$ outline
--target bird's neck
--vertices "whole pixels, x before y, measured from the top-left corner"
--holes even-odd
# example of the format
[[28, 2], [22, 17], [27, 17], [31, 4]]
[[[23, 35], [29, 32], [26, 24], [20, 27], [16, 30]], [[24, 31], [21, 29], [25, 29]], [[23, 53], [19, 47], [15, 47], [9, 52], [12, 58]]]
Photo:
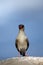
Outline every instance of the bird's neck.
[[19, 32], [17, 38], [18, 39], [22, 41], [27, 38], [25, 32], [23, 30], [19, 30]]
[[23, 34], [24, 32], [24, 30], [19, 30], [19, 33]]

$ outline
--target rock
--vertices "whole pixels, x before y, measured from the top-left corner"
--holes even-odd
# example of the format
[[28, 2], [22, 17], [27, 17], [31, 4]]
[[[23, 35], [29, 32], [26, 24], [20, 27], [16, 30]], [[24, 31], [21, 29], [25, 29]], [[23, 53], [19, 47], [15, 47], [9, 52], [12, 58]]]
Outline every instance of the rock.
[[43, 57], [17, 57], [13, 58], [10, 58], [5, 60], [1, 60], [0, 63], [0, 65], [43, 65]]

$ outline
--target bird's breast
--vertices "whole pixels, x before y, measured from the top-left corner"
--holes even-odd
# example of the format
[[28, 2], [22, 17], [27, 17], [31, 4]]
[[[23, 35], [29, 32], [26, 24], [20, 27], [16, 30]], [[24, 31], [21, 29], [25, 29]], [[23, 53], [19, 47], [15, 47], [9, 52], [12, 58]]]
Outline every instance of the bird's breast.
[[18, 36], [18, 39], [22, 44], [26, 38], [26, 36], [22, 34], [21, 34]]
[[27, 46], [27, 42], [25, 40], [27, 39], [26, 35], [22, 32], [20, 33], [19, 33], [17, 37], [18, 41], [18, 47], [20, 51], [21, 48], [25, 48], [26, 50]]

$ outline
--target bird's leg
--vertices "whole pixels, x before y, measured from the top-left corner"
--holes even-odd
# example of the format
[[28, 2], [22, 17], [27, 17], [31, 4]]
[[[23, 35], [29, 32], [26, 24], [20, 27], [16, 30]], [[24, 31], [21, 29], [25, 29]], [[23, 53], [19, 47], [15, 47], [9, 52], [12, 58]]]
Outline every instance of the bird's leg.
[[28, 57], [29, 56], [27, 53], [24, 55]]
[[18, 57], [20, 57], [20, 53], [18, 53]]

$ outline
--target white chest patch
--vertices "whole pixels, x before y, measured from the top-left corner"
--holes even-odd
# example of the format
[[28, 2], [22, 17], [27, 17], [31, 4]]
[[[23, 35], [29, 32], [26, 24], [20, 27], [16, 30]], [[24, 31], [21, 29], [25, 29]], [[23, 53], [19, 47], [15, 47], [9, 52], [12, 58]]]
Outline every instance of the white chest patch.
[[20, 32], [17, 38], [18, 39], [22, 42], [27, 38], [25, 34], [23, 33], [25, 32]]
[[20, 32], [17, 37], [18, 41], [19, 39], [18, 46], [19, 50], [23, 48], [25, 48], [26, 50], [27, 46], [27, 42], [24, 41], [27, 39], [27, 38], [24, 32]]

